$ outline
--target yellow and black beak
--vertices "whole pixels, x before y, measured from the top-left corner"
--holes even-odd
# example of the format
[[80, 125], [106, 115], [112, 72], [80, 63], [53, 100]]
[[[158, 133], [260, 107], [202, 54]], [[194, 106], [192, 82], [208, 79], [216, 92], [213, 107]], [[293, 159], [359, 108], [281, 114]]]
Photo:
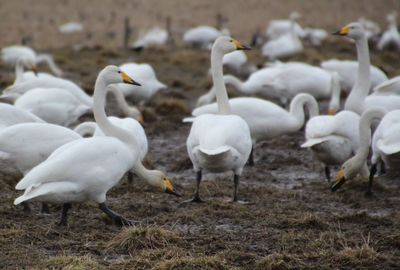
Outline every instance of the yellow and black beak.
[[138, 122], [142, 125], [144, 125], [145, 122], [144, 121], [143, 115], [140, 115], [137, 119]]
[[339, 169], [341, 170], [337, 173], [335, 182], [331, 187], [332, 192], [334, 192], [338, 190], [346, 181], [345, 174], [344, 176], [344, 171], [343, 169]]
[[329, 109], [328, 111], [328, 115], [331, 115], [332, 116], [336, 114], [337, 110], [335, 109]]
[[165, 191], [166, 193], [174, 195], [178, 197], [182, 197], [181, 194], [177, 193], [174, 189], [170, 180], [168, 179], [166, 179], [165, 182], [166, 189]]
[[233, 39], [232, 41], [236, 48], [236, 50], [251, 50], [251, 47], [246, 46], [242, 44], [237, 40]]
[[121, 71], [120, 73], [124, 83], [140, 86], [141, 86], [141, 84], [135, 81], [126, 74], [125, 72]]
[[32, 65], [31, 67], [31, 71], [37, 76], [38, 76], [38, 70], [36, 65]]
[[348, 35], [348, 34], [350, 30], [351, 29], [347, 26], [344, 27], [340, 29], [340, 30], [333, 33], [331, 34], [335, 35], [339, 35], [344, 36]]

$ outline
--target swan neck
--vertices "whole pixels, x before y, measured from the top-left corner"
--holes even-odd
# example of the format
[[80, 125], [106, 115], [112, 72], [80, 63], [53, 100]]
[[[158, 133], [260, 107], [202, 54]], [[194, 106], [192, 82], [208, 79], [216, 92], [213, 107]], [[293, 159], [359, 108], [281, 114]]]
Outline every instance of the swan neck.
[[105, 111], [106, 98], [107, 90], [107, 85], [103, 78], [102, 73], [101, 72], [96, 81], [95, 85], [94, 98], [94, 102], [93, 111], [96, 122], [99, 127], [106, 136], [112, 136], [117, 138], [135, 149], [137, 148], [137, 143], [134, 137], [125, 130], [113, 124], [107, 117]]
[[218, 107], [219, 114], [230, 114], [231, 110], [230, 108], [229, 101], [223, 77], [223, 58], [224, 54], [217, 48], [216, 48], [214, 43], [211, 53], [211, 69], [213, 81]]
[[332, 75], [331, 80], [331, 99], [329, 104], [329, 108], [331, 111], [333, 108], [336, 112], [339, 108], [340, 106], [340, 96], [341, 92], [340, 81], [338, 75], [336, 74], [337, 75]]
[[111, 87], [108, 87], [108, 91], [113, 94], [115, 98], [119, 108], [122, 110], [125, 115], [125, 116], [130, 117], [131, 115], [131, 109], [126, 100], [125, 97], [122, 92], [113, 86], [109, 86]]
[[245, 93], [249, 92], [247, 88], [243, 82], [239, 79], [236, 77], [232, 75], [227, 75], [223, 76], [225, 84], [229, 84], [233, 86], [239, 91], [243, 93]]
[[134, 173], [142, 179], [152, 186], [159, 187], [160, 185], [157, 177], [155, 177], [155, 171], [153, 170], [148, 170], [148, 169], [144, 167], [143, 163], [139, 160], [138, 160], [133, 169]]
[[15, 82], [19, 82], [22, 79], [24, 71], [24, 67], [23, 60], [22, 58], [18, 58], [18, 59], [15, 66], [15, 73], [16, 77], [15, 78]]
[[50, 69], [56, 76], [60, 76], [62, 75], [62, 71], [61, 70], [55, 63], [53, 59], [50, 55], [44, 54], [39, 54], [37, 58], [37, 62], [40, 62], [45, 61], [48, 65]]
[[289, 112], [291, 116], [293, 116], [296, 120], [296, 129], [298, 129], [302, 126], [304, 125], [305, 119], [305, 111], [306, 109], [308, 113], [310, 118], [311, 118], [318, 115], [319, 113], [318, 105], [316, 101], [312, 96], [305, 94], [297, 94], [293, 99], [290, 104], [290, 108]]

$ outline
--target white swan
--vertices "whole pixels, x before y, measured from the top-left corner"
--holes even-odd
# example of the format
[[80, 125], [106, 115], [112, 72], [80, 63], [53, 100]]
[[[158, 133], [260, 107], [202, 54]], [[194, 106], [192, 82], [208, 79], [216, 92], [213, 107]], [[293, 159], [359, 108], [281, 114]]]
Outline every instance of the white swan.
[[63, 34], [70, 34], [82, 32], [84, 28], [82, 24], [77, 22], [68, 22], [59, 26], [59, 32]]
[[145, 63], [141, 64], [133, 63], [127, 63], [120, 65], [121, 70], [130, 75], [136, 74], [135, 75], [143, 84], [143, 89], [141, 88], [139, 92], [136, 87], [132, 85], [118, 84], [115, 87], [121, 91], [126, 96], [132, 97], [136, 102], [145, 102], [149, 100], [154, 95], [159, 91], [167, 88], [167, 86], [158, 80], [156, 76], [155, 72], [151, 65]]
[[[319, 114], [318, 105], [314, 97], [308, 94], [301, 93], [295, 96], [295, 97], [291, 102], [289, 112], [279, 106], [269, 101], [257, 98], [243, 97], [235, 98], [228, 100], [233, 114], [237, 115], [246, 121], [250, 129], [252, 140], [253, 150], [257, 142], [267, 140], [286, 134], [292, 133], [298, 131], [305, 124], [305, 111], [306, 109], [310, 118], [311, 118]], [[218, 108], [216, 103], [212, 103], [195, 109], [192, 113], [193, 116], [198, 117], [205, 114], [214, 114], [218, 113]], [[253, 163], [253, 153], [251, 153], [249, 162], [252, 166]], [[186, 123], [191, 118], [184, 120]]]
[[366, 32], [366, 36], [368, 40], [375, 40], [381, 32], [381, 28], [380, 28], [379, 24], [371, 20], [367, 19], [363, 17], [360, 17], [358, 20], [359, 24], [360, 22], [364, 28]]
[[[338, 73], [340, 77], [341, 84], [342, 90], [348, 93], [354, 86], [356, 81], [357, 75], [358, 66], [358, 62], [359, 61], [330, 59], [322, 62], [320, 64], [323, 69], [330, 71], [334, 71]], [[370, 69], [371, 89], [384, 82], [388, 80], [388, 78], [382, 70], [375, 66], [371, 65]]]
[[303, 46], [301, 41], [295, 31], [295, 21], [294, 17], [291, 17], [290, 20], [291, 21], [290, 26], [290, 31], [287, 33], [269, 41], [264, 44], [262, 48], [262, 55], [266, 57], [270, 60], [280, 59], [293, 56], [303, 51]]
[[34, 114], [48, 123], [64, 126], [68, 126], [76, 121], [82, 115], [91, 111], [91, 107], [81, 103], [76, 97], [67, 90], [58, 88], [37, 88], [29, 91], [17, 99], [13, 105], [16, 107]]
[[300, 18], [300, 14], [296, 12], [292, 12], [289, 16], [289, 19], [279, 20], [271, 20], [266, 30], [266, 34], [269, 39], [275, 39], [281, 36], [289, 33], [293, 26], [294, 32], [299, 37], [303, 38], [306, 34], [303, 29], [296, 21], [296, 20]]
[[387, 15], [387, 20], [389, 24], [388, 28], [382, 35], [379, 41], [378, 40], [377, 49], [382, 50], [390, 46], [390, 45], [394, 45], [398, 51], [399, 49], [400, 51], [400, 35], [398, 31], [397, 24], [397, 16], [396, 12], [391, 14]]
[[220, 31], [217, 29], [213, 27], [209, 26], [197, 26], [199, 27], [192, 28], [186, 31], [183, 36], [183, 42], [189, 45], [196, 46], [198, 46], [202, 48], [207, 48], [219, 37], [223, 35], [229, 35], [229, 31], [225, 30]]
[[57, 76], [62, 76], [63, 72], [55, 63], [51, 55], [47, 54], [38, 54], [31, 48], [25, 46], [17, 45], [6, 47], [1, 50], [1, 57], [3, 61], [11, 65], [15, 65], [19, 57], [34, 59], [32, 60], [37, 64], [42, 62], [46, 62], [53, 73]]
[[354, 22], [344, 27], [339, 31], [336, 34], [349, 37], [354, 40], [357, 48], [357, 56], [359, 64], [358, 69], [358, 73], [355, 85], [346, 100], [344, 110], [351, 110], [361, 115], [364, 110], [373, 107], [381, 107], [389, 111], [397, 109], [400, 109], [400, 96], [392, 95], [394, 96], [367, 96], [370, 88], [370, 64], [368, 44], [363, 27], [360, 23]]
[[155, 27], [144, 33], [140, 33], [139, 38], [132, 44], [132, 48], [136, 50], [146, 48], [146, 47], [164, 45], [167, 43], [168, 39], [168, 34], [167, 30], [159, 28], [160, 27]]
[[327, 38], [328, 34], [324, 29], [312, 28], [305, 28], [304, 31], [305, 35], [304, 39], [307, 39], [312, 45], [317, 47], [320, 46], [321, 46], [323, 40], [324, 40]]
[[246, 122], [240, 117], [231, 113], [228, 97], [223, 79], [223, 55], [235, 50], [249, 49], [242, 45], [238, 41], [226, 36], [216, 38], [211, 51], [211, 65], [212, 75], [218, 106], [218, 114], [205, 114], [195, 118], [187, 140], [187, 150], [197, 176], [196, 192], [192, 201], [201, 201], [199, 194], [199, 187], [202, 176], [202, 170], [208, 170], [211, 172], [217, 172], [234, 171], [234, 186], [233, 201], [237, 201], [237, 190], [241, 173], [251, 151], [251, 137], [249, 128]]
[[33, 71], [35, 77], [37, 74], [37, 69], [36, 65], [32, 59], [31, 58], [23, 57], [19, 57], [15, 65], [15, 77], [14, 84], [18, 83], [22, 81], [24, 76], [24, 67], [25, 67]]
[[[132, 225], [132, 222], [109, 209], [105, 203], [107, 191], [118, 183], [122, 176], [137, 163], [139, 158], [138, 145], [136, 138], [126, 130], [111, 123], [106, 116], [104, 109], [107, 91], [106, 87], [111, 84], [123, 82], [137, 84], [116, 66], [108, 66], [100, 72], [95, 85], [94, 97], [96, 104], [94, 108], [95, 121], [107, 136], [99, 136], [78, 140], [64, 145], [52, 153], [47, 160], [31, 170], [15, 187], [19, 190], [25, 190], [24, 194], [15, 200], [14, 205], [25, 201], [32, 200], [64, 204], [60, 224], [67, 224], [67, 213], [71, 203], [91, 200], [99, 203], [99, 208], [109, 216], [117, 223], [123, 225]], [[172, 191], [172, 185], [168, 179], [158, 179], [157, 184], [162, 190]]]
[[400, 95], [400, 76], [396, 76], [374, 87], [372, 92], [371, 95]]
[[[329, 182], [330, 178], [330, 173], [329, 166], [340, 165], [346, 160], [354, 154], [359, 145], [358, 132], [359, 115], [350, 111], [342, 111], [333, 116], [323, 115], [314, 117], [309, 120], [306, 125], [305, 134], [306, 142], [300, 146], [304, 148], [310, 148], [311, 150], [318, 160], [324, 163], [326, 177]], [[362, 174], [367, 175], [367, 170], [366, 163]]]
[[15, 106], [8, 104], [4, 103], [0, 103], [0, 130], [7, 127], [18, 124], [23, 123], [32, 122], [43, 123], [44, 121], [35, 115], [31, 113], [21, 109], [15, 107]]
[[[82, 106], [87, 106], [91, 108], [93, 107], [93, 98], [86, 93], [86, 92], [73, 82], [69, 80], [54, 77], [52, 78], [39, 77], [35, 80], [31, 80], [7, 87], [3, 92], [0, 98], [7, 101], [14, 102], [20, 97], [29, 91], [36, 88], [58, 88], [67, 90], [78, 99]], [[142, 122], [143, 122], [143, 118], [140, 112], [137, 108], [133, 106], [129, 106], [123, 96], [117, 88], [116, 84], [114, 87], [108, 88], [108, 91], [112, 92], [116, 98], [118, 105], [123, 111], [126, 116], [132, 117]], [[46, 100], [46, 96], [41, 96], [39, 99]]]
[[243, 51], [235, 51], [224, 55], [223, 60], [223, 65], [228, 67], [235, 71], [235, 72], [239, 73], [242, 68], [247, 62], [248, 59], [246, 55]]
[[383, 163], [388, 166], [393, 170], [398, 170], [399, 166], [400, 144], [400, 110], [396, 110], [389, 112], [382, 108], [372, 108], [365, 111], [361, 117], [359, 128], [359, 135], [360, 145], [354, 157], [347, 160], [342, 166], [336, 177], [336, 181], [332, 188], [333, 191], [337, 190], [345, 181], [354, 178], [361, 169], [362, 165], [367, 161], [371, 139], [370, 131], [373, 120], [382, 119], [375, 131], [372, 138], [372, 145], [371, 168], [367, 193], [371, 193], [372, 184], [378, 163]]

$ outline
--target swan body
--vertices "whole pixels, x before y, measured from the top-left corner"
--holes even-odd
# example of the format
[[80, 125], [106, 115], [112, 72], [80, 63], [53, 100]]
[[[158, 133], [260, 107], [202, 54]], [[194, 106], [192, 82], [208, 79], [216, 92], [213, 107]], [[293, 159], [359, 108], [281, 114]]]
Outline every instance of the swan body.
[[371, 96], [378, 95], [400, 95], [400, 76], [396, 76], [396, 77], [390, 79], [374, 87]]
[[183, 38], [184, 43], [188, 44], [189, 45], [199, 46], [205, 48], [206, 48], [210, 45], [219, 37], [225, 33], [213, 27], [209, 26], [199, 26], [188, 30], [184, 33]]
[[131, 63], [121, 64], [120, 68], [129, 75], [135, 74], [135, 75], [143, 84], [143, 90], [141, 87], [141, 91], [138, 91], [138, 88], [133, 85], [117, 84], [115, 87], [122, 92], [126, 96], [132, 97], [136, 102], [145, 102], [151, 99], [151, 97], [159, 91], [167, 88], [167, 86], [158, 80], [156, 76], [155, 72], [151, 65], [143, 63], [144, 64]]
[[168, 32], [165, 30], [158, 27], [155, 27], [145, 33], [142, 33], [139, 37], [132, 45], [133, 48], [143, 48], [151, 46], [160, 45], [165, 45], [168, 40]]
[[46, 62], [49, 66], [52, 72], [57, 76], [61, 76], [63, 72], [55, 63], [51, 55], [45, 54], [38, 54], [31, 48], [26, 46], [16, 45], [6, 47], [1, 50], [1, 57], [4, 62], [11, 65], [15, 65], [19, 57], [25, 58], [29, 58], [33, 60], [37, 64], [42, 62]]
[[266, 57], [270, 60], [274, 60], [284, 58], [291, 57], [298, 54], [303, 51], [303, 46], [301, 41], [298, 36], [293, 33], [288, 33], [275, 39], [269, 41], [264, 44], [262, 48], [262, 55]]
[[387, 20], [389, 24], [389, 25], [388, 29], [383, 33], [379, 41], [378, 40], [377, 49], [382, 50], [390, 46], [390, 45], [394, 45], [398, 51], [399, 49], [400, 51], [400, 35], [398, 31], [397, 24], [397, 15], [395, 14], [390, 14], [387, 16]]
[[83, 31], [83, 26], [81, 23], [75, 22], [70, 22], [63, 24], [60, 26], [59, 27], [59, 32], [63, 34], [67, 34], [78, 33]]
[[242, 173], [243, 168], [250, 154], [252, 146], [250, 131], [246, 122], [240, 117], [236, 115], [232, 115], [225, 86], [223, 79], [223, 56], [228, 53], [233, 51], [248, 48], [242, 45], [238, 41], [226, 36], [223, 36], [216, 39], [212, 47], [211, 54], [211, 66], [213, 82], [218, 105], [218, 114], [206, 114], [195, 118], [187, 140], [187, 150], [197, 176], [197, 187], [193, 201], [200, 201], [199, 192], [202, 170], [208, 170], [212, 172], [217, 172], [234, 171], [234, 190], [233, 201], [237, 201], [237, 189], [239, 181], [239, 177]]
[[[138, 145], [134, 135], [124, 129], [112, 124], [106, 116], [104, 109], [108, 85], [122, 82], [138, 84], [116, 66], [107, 66], [100, 72], [96, 81], [94, 96], [95, 101], [94, 112], [95, 120], [106, 136], [98, 136], [76, 140], [62, 146], [56, 150], [43, 162], [34, 168], [17, 184], [16, 189], [25, 190], [24, 194], [15, 200], [14, 205], [30, 200], [35, 200], [45, 202], [60, 203], [64, 204], [62, 217], [60, 223], [66, 225], [67, 219], [67, 212], [72, 202], [80, 202], [91, 200], [99, 203], [99, 208], [120, 225], [133, 225], [130, 221], [109, 209], [105, 203], [107, 191], [118, 183], [124, 174], [134, 166], [139, 159]], [[172, 190], [171, 184], [166, 181], [156, 182], [165, 190]]]
[[295, 20], [299, 18], [300, 16], [297, 12], [293, 12], [289, 15], [289, 19], [273, 20], [270, 21], [266, 31], [266, 34], [269, 39], [275, 39], [283, 35], [290, 33], [293, 27], [293, 29], [294, 33], [298, 36], [302, 38], [306, 35], [306, 34], [303, 29]]
[[76, 121], [82, 115], [91, 111], [91, 107], [83, 104], [72, 94], [68, 90], [57, 88], [36, 88], [27, 92], [16, 100], [15, 107], [28, 111], [49, 123], [55, 124], [63, 126], [68, 126]]
[[242, 51], [235, 51], [228, 54], [224, 55], [223, 60], [223, 65], [226, 66], [227, 66], [237, 72], [240, 72], [241, 68], [245, 65], [248, 59], [247, 58], [246, 54]]
[[0, 130], [1, 130], [7, 127], [18, 124], [32, 122], [43, 123], [46, 121], [44, 121], [35, 115], [31, 113], [24, 110], [18, 108], [12, 105], [4, 103], [0, 103]]
[[[348, 93], [354, 87], [356, 79], [358, 66], [358, 62], [356, 61], [342, 60], [333, 59], [321, 62], [321, 67], [326, 70], [330, 71], [334, 71], [338, 73], [340, 77], [342, 90]], [[384, 72], [380, 69], [372, 65], [370, 67], [371, 89], [384, 82], [388, 80], [388, 79]]]
[[82, 138], [79, 134], [67, 128], [56, 125], [45, 123], [20, 123], [0, 130], [0, 158], [3, 164], [5, 160], [14, 165], [20, 173], [25, 174], [34, 167], [42, 162], [57, 148], [69, 142]]
[[321, 46], [323, 40], [324, 40], [328, 37], [328, 33], [323, 29], [311, 28], [306, 28], [304, 29], [305, 35], [305, 39], [308, 39], [313, 46]]
[[[232, 113], [239, 116], [246, 121], [250, 129], [253, 145], [258, 141], [268, 140], [282, 135], [298, 131], [303, 126], [305, 121], [304, 106], [308, 111], [310, 118], [318, 115], [318, 105], [314, 97], [308, 94], [302, 94], [298, 94], [292, 101], [290, 105], [290, 110], [288, 111], [277, 105], [269, 101], [257, 98], [245, 97], [234, 98], [229, 100]], [[217, 103], [213, 103], [195, 109], [192, 113], [193, 116], [198, 117], [205, 114], [214, 114], [218, 113]]]

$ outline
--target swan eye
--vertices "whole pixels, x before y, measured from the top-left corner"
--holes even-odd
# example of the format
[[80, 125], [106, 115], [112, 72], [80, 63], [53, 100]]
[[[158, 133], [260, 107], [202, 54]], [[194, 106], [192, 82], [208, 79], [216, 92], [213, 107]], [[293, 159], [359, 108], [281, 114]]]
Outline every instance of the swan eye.
[[118, 71], [118, 73], [121, 73], [121, 71]]
[[231, 42], [233, 42], [232, 38], [230, 41]]

